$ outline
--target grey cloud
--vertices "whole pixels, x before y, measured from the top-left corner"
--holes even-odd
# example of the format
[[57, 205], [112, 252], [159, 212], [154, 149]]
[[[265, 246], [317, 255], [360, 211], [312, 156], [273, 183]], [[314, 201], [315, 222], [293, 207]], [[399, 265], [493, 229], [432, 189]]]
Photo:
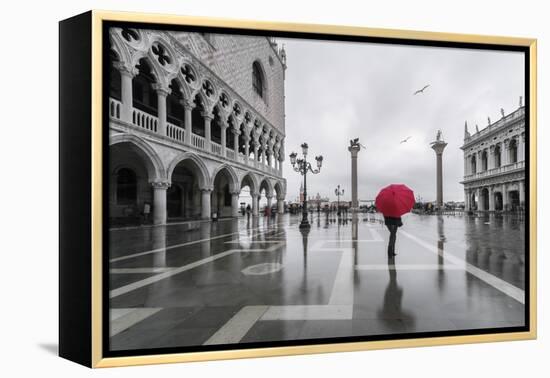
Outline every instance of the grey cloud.
[[[428, 145], [435, 137], [437, 129], [441, 129], [448, 145], [444, 154], [444, 196], [446, 200], [462, 200], [463, 155], [460, 147], [463, 141], [464, 120], [468, 121], [471, 131], [478, 123], [481, 129], [486, 126], [488, 114], [494, 120], [499, 119], [501, 106], [508, 113], [518, 108], [518, 97], [524, 95], [524, 61], [521, 53], [479, 50], [297, 40], [278, 40], [286, 45], [288, 61], [286, 80], [286, 152], [298, 151], [301, 143], [306, 140], [310, 145], [311, 157], [322, 153], [325, 158], [322, 173], [309, 179], [308, 192], [312, 195], [319, 193], [333, 197], [334, 188], [338, 183], [348, 189], [345, 198], [349, 200], [351, 163], [347, 146], [350, 138], [359, 137], [367, 148], [359, 154], [359, 194], [361, 199], [372, 199], [382, 186], [398, 182], [407, 184], [425, 200], [435, 200], [435, 155]], [[298, 193], [301, 177], [292, 171], [287, 157], [284, 168], [288, 189], [287, 199], [294, 200]], [[413, 92], [427, 84], [431, 85], [424, 93], [413, 97]], [[406, 144], [398, 143], [408, 136], [412, 137]]]

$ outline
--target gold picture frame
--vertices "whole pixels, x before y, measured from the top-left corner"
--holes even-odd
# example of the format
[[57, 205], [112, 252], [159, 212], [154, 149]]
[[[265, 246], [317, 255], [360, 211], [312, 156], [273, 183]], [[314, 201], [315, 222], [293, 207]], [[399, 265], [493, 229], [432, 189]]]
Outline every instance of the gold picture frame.
[[[268, 22], [154, 14], [117, 12], [95, 10], [60, 23], [60, 109], [61, 187], [60, 216], [61, 220], [60, 267], [60, 350], [61, 356], [93, 368], [228, 359], [399, 348], [535, 339], [537, 334], [536, 262], [537, 208], [537, 43], [536, 39], [372, 28], [364, 27]], [[104, 330], [103, 315], [104, 269], [103, 265], [104, 241], [103, 226], [104, 212], [103, 185], [104, 165], [103, 156], [104, 130], [102, 126], [104, 114], [103, 83], [104, 53], [103, 22], [126, 22], [143, 24], [180, 25], [219, 28], [343, 36], [369, 37], [427, 42], [443, 42], [482, 45], [519, 46], [529, 50], [528, 83], [529, 157], [528, 175], [529, 181], [529, 225], [527, 238], [529, 243], [528, 278], [529, 330], [522, 332], [498, 333], [405, 339], [240, 349], [114, 357], [103, 357]], [[89, 153], [90, 170], [82, 174], [90, 179], [82, 183], [83, 187], [89, 186], [87, 193], [78, 193], [63, 189], [69, 182], [71, 171], [70, 162], [65, 162], [74, 150], [64, 147], [75, 138], [81, 138], [82, 143], [89, 143], [89, 150], [79, 153]], [[71, 221], [80, 215], [71, 213], [70, 204], [89, 194], [85, 204], [90, 211], [79, 216], [89, 218], [87, 222], [77, 224]], [[88, 61], [89, 82], [82, 78], [83, 72], [72, 72], [68, 65], [68, 59]], [[84, 83], [83, 91], [89, 91], [89, 97], [76, 98], [68, 93], [77, 83]], [[75, 49], [83, 47], [76, 36], [80, 31], [90, 52], [78, 57], [74, 57]], [[90, 125], [79, 124], [80, 131], [67, 131], [71, 123], [87, 120]], [[87, 115], [71, 113], [70, 108], [87, 108]], [[88, 345], [76, 353], [79, 340]], [[79, 302], [75, 302], [76, 290], [81, 290]], [[68, 255], [83, 252], [80, 258]], [[88, 280], [90, 285], [85, 287], [84, 280]], [[85, 304], [77, 310], [78, 303]]]

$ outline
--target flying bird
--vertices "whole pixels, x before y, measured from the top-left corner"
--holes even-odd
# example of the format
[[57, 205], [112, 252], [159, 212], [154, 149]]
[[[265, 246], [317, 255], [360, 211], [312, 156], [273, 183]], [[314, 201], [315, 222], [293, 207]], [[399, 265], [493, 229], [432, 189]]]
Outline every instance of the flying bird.
[[400, 144], [405, 143], [412, 137], [410, 136], [408, 136], [408, 137], [401, 141], [400, 140]]
[[427, 86], [426, 84], [423, 88], [416, 91], [415, 91], [413, 95], [416, 95], [420, 93], [424, 93], [424, 90], [430, 86], [429, 83]]

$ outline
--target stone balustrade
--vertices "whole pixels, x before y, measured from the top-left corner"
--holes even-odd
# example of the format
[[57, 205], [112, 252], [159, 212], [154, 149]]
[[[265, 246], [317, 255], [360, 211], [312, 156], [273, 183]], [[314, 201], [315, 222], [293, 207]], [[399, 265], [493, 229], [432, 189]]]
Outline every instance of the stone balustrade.
[[[232, 149], [226, 146], [225, 153], [221, 145], [213, 141], [207, 142], [206, 138], [193, 133], [191, 133], [189, 140], [190, 146], [194, 148], [220, 157], [224, 157], [228, 159], [247, 166], [252, 167], [276, 176], [282, 176], [281, 169], [268, 165], [267, 158], [265, 164], [260, 161], [256, 161], [253, 156], [248, 158], [242, 153], [237, 153]], [[186, 141], [186, 130], [182, 127], [166, 122], [165, 136], [161, 133], [159, 118], [137, 108], [132, 107], [130, 112], [131, 116], [130, 122], [125, 122], [127, 126], [134, 127], [141, 130], [145, 129], [160, 136], [182, 145], [189, 145]], [[109, 114], [110, 118], [119, 122], [124, 122], [123, 115], [123, 104], [119, 101], [113, 98], [109, 98]]]
[[464, 176], [464, 181], [470, 181], [501, 174], [525, 168], [525, 161], [520, 161], [514, 163], [486, 170], [481, 172], [477, 172], [477, 173]]

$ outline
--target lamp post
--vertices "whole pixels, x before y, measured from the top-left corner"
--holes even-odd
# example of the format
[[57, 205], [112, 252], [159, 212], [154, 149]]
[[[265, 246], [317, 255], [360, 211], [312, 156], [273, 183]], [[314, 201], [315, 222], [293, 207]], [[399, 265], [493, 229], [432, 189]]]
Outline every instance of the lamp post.
[[303, 203], [302, 208], [302, 220], [299, 227], [301, 229], [309, 229], [310, 225], [308, 220], [307, 197], [307, 175], [308, 171], [314, 174], [319, 174], [322, 165], [323, 157], [320, 155], [315, 157], [317, 164], [317, 168], [313, 169], [310, 163], [307, 162], [308, 144], [304, 142], [301, 146], [302, 150], [303, 158], [297, 158], [297, 153], [293, 152], [290, 155], [290, 159], [293, 169], [304, 177]]
[[343, 196], [344, 194], [344, 189], [340, 189], [340, 185], [339, 184], [335, 190], [335, 194], [337, 197], [337, 216], [340, 216], [340, 196]]

